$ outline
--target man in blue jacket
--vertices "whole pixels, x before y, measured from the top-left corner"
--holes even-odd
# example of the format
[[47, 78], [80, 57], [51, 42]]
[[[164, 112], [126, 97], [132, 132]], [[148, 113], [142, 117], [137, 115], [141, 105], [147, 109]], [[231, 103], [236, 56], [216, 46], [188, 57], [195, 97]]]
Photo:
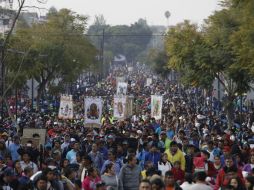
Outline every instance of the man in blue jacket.
[[149, 153], [147, 154], [145, 158], [145, 162], [148, 161], [154, 162], [153, 163], [155, 168], [159, 167], [158, 166], [158, 162], [160, 161], [161, 156], [160, 152], [157, 147], [155, 143], [154, 142], [151, 146]]

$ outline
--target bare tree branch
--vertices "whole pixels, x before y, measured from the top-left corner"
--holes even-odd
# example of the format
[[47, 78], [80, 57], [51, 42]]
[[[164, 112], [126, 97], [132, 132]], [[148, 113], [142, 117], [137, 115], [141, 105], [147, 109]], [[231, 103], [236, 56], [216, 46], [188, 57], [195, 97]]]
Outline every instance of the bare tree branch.
[[19, 73], [20, 73], [22, 66], [24, 62], [25, 57], [28, 55], [31, 49], [31, 47], [30, 47], [27, 52], [24, 53], [20, 64], [19, 63], [19, 67], [17, 73], [15, 75], [14, 79], [10, 82], [9, 86], [5, 89], [3, 96], [4, 98], [10, 88], [12, 87], [17, 78]]
[[11, 28], [6, 37], [4, 40], [2, 48], [3, 48], [3, 52], [4, 51], [6, 47], [12, 33], [14, 29], [16, 23], [18, 19], [23, 7], [26, 0], [21, 0], [21, 3], [19, 7], [16, 15], [11, 26]]
[[47, 0], [37, 0], [38, 3], [45, 4], [49, 1]]
[[47, 10], [48, 12], [49, 9], [36, 6], [23, 6], [23, 8], [34, 8], [40, 10]]
[[20, 8], [21, 3], [20, 0], [18, 0], [18, 4]]

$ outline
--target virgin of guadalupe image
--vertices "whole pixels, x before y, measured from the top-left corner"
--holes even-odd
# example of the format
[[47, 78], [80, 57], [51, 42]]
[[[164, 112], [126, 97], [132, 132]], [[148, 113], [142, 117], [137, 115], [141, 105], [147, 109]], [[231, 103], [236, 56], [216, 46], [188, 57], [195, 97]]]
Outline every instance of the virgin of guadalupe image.
[[123, 106], [122, 102], [118, 102], [117, 105], [117, 110], [120, 116], [123, 114]]
[[154, 103], [154, 110], [153, 114], [154, 116], [158, 116], [159, 114], [159, 102], [161, 101], [155, 100]]
[[95, 120], [99, 118], [99, 110], [96, 104], [94, 103], [92, 103], [87, 110], [87, 118]]
[[69, 105], [67, 103], [64, 109], [64, 116], [67, 116], [69, 111]]

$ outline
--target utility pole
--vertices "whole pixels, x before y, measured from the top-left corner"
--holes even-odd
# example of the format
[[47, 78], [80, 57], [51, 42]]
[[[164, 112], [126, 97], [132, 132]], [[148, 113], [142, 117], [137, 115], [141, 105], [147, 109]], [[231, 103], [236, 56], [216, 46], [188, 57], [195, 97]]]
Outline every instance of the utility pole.
[[4, 77], [5, 79], [4, 72], [5, 69], [4, 64], [4, 49], [2, 41], [0, 41], [1, 45], [0, 43], [0, 57], [1, 73], [1, 119], [3, 122], [4, 114], [4, 97], [3, 99], [4, 95]]
[[102, 39], [101, 46], [101, 57], [102, 71], [102, 77], [106, 76], [105, 75], [105, 71], [104, 58], [104, 47], [105, 33], [105, 29], [103, 29]]
[[31, 104], [31, 110], [34, 110], [34, 78], [32, 78], [31, 81], [31, 89], [32, 87], [31, 96], [32, 101]]

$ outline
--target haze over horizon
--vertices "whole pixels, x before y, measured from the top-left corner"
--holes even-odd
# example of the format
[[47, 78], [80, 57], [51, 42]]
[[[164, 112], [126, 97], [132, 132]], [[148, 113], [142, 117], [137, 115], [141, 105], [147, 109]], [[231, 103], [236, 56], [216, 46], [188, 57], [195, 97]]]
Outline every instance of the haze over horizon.
[[[137, 0], [128, 0], [130, 1], [122, 0], [92, 0], [94, 1], [86, 0], [72, 0], [70, 4], [70, 0], [46, 0], [44, 4], [39, 4], [40, 7], [43, 7], [48, 9], [51, 7], [55, 7], [56, 9], [67, 8], [79, 14], [89, 16], [88, 24], [91, 25], [94, 21], [95, 15], [103, 15], [105, 19], [107, 24], [112, 25], [128, 25], [132, 24], [137, 21], [141, 18], [147, 20], [148, 25], [160, 25], [167, 26], [167, 20], [165, 16], [165, 12], [168, 11], [172, 14], [169, 19], [168, 25], [174, 25], [187, 19], [195, 23], [202, 24], [203, 20], [213, 13], [215, 11], [220, 9], [220, 6], [218, 4], [220, 0], [152, 0]], [[28, 0], [26, 5], [38, 5], [34, 3], [34, 0]], [[46, 12], [41, 10], [40, 13]]]

